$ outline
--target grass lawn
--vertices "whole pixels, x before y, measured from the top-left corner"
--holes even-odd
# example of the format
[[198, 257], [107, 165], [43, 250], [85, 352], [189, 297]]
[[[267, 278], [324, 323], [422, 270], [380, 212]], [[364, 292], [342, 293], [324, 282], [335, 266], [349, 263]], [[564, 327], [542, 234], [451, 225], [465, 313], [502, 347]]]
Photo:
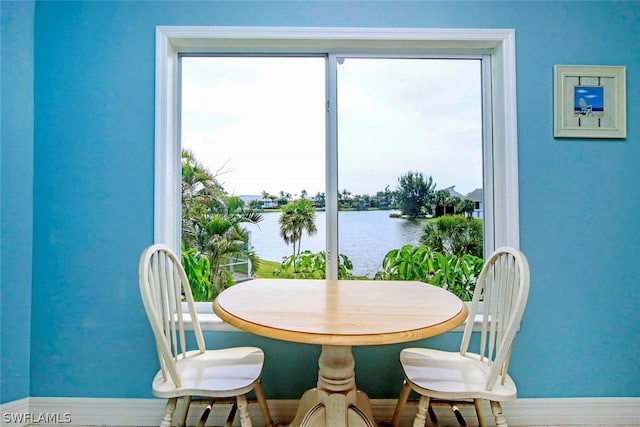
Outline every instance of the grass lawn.
[[273, 271], [281, 267], [281, 262], [271, 261], [261, 259], [259, 267], [254, 275], [259, 278], [274, 278]]
[[[281, 267], [281, 263], [279, 262], [264, 260], [260, 259], [260, 266], [257, 270], [255, 274], [255, 278], [275, 278], [273, 277], [282, 278], [292, 278], [294, 274], [290, 273], [284, 272], [279, 276], [274, 276], [273, 271]], [[354, 276], [353, 279], [369, 280], [371, 279], [364, 276]]]

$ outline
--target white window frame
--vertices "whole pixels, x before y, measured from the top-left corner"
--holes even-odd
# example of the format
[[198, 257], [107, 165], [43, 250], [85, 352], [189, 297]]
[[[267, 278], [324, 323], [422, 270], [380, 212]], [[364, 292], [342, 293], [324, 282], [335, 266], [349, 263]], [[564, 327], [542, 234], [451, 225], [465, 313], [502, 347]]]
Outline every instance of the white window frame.
[[[519, 248], [518, 144], [517, 131], [515, 49], [515, 31], [511, 29], [432, 29], [280, 27], [235, 27], [159, 26], [156, 30], [156, 91], [155, 118], [154, 243], [165, 243], [178, 252], [180, 245], [180, 182], [179, 105], [179, 78], [178, 71], [179, 55], [185, 53], [206, 53], [327, 54], [329, 71], [337, 54], [394, 55], [464, 55], [488, 57], [489, 61], [483, 61], [483, 115], [490, 117], [489, 126], [483, 126], [484, 141], [493, 141], [484, 151], [484, 218], [493, 218], [493, 224], [485, 224], [485, 252], [506, 245]], [[336, 156], [336, 124], [330, 113], [327, 122], [327, 172], [333, 167], [331, 159]], [[337, 211], [330, 216], [331, 201], [327, 200], [328, 253], [337, 252]], [[327, 194], [338, 182], [332, 171], [327, 174]], [[328, 262], [328, 272], [337, 271], [337, 257], [331, 257]], [[335, 102], [335, 96], [328, 96], [329, 102]], [[331, 111], [337, 106], [329, 105]]]

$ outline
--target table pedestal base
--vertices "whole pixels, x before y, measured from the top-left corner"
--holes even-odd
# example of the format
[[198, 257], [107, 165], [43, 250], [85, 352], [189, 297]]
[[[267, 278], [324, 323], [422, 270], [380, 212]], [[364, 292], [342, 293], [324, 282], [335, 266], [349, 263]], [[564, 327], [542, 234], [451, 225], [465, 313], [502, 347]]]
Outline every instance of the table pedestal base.
[[365, 393], [357, 390], [355, 382], [354, 365], [355, 365], [350, 346], [328, 346], [324, 345], [319, 360], [318, 387], [307, 391], [302, 396], [296, 416], [288, 427], [375, 427], [368, 397]]

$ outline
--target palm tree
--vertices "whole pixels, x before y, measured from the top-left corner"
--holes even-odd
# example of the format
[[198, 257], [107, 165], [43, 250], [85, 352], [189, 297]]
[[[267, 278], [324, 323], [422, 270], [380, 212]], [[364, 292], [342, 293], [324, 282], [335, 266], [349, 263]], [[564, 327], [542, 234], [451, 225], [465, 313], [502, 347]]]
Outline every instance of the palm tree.
[[442, 216], [433, 221], [427, 222], [420, 240], [421, 244], [428, 247], [432, 250], [448, 255], [455, 255], [459, 257], [465, 254], [469, 254], [479, 257], [483, 257], [483, 224], [481, 220], [472, 218], [468, 219], [461, 215], [456, 215], [452, 216]]
[[249, 235], [247, 229], [241, 225], [247, 223], [256, 224], [262, 220], [262, 216], [257, 210], [245, 208], [244, 203], [239, 197], [226, 195], [223, 188], [209, 171], [199, 163], [189, 151], [183, 150], [182, 157], [182, 239], [184, 248], [196, 248], [197, 252], [208, 259], [210, 268], [209, 279], [214, 291], [213, 297], [226, 286], [233, 283], [233, 279], [223, 267], [233, 256], [251, 260], [252, 274], [257, 269], [258, 263], [256, 255], [248, 246]]
[[281, 190], [278, 194], [279, 194], [277, 201], [278, 206], [283, 206], [290, 202], [292, 195], [289, 193], [285, 192]]
[[233, 258], [252, 259], [250, 275], [258, 267], [256, 257], [252, 250], [247, 247], [248, 237], [248, 230], [241, 224], [248, 223], [256, 224], [262, 220], [262, 215], [253, 209], [245, 209], [238, 197], [232, 197], [225, 200], [223, 212], [213, 212], [200, 218], [197, 223], [197, 247], [210, 261], [210, 270], [211, 283], [222, 288], [233, 280], [222, 266], [229, 263]]
[[433, 198], [433, 202], [435, 206], [435, 210], [434, 215], [435, 217], [439, 217], [446, 214], [446, 201], [449, 196], [450, 198], [450, 193], [446, 190], [442, 190], [438, 190], [434, 192]]
[[444, 204], [444, 208], [445, 214], [454, 214], [460, 213], [457, 211], [457, 207], [461, 200], [459, 197], [450, 195], [445, 199]]
[[315, 208], [324, 208], [325, 206], [325, 193], [323, 192], [319, 192], [314, 196], [313, 200]]
[[224, 195], [224, 190], [213, 175], [201, 164], [189, 150], [182, 150], [182, 155], [181, 159], [182, 165], [181, 171], [182, 175], [181, 184], [182, 226], [182, 238], [186, 241], [188, 247], [194, 246], [194, 221], [201, 216], [206, 214], [210, 201]]
[[473, 200], [469, 199], [462, 199], [459, 203], [457, 209], [458, 212], [465, 215], [467, 218], [471, 218], [475, 209], [475, 203]]
[[301, 242], [302, 235], [305, 230], [310, 235], [317, 233], [317, 228], [315, 224], [316, 214], [316, 208], [310, 200], [306, 199], [299, 199], [289, 203], [282, 208], [282, 214], [279, 220], [280, 228], [280, 236], [284, 239], [285, 243], [293, 245], [293, 255], [300, 254]]
[[338, 197], [339, 205], [340, 207], [349, 208], [351, 207], [351, 195], [353, 194], [346, 189], [343, 189], [342, 191], [338, 193]]

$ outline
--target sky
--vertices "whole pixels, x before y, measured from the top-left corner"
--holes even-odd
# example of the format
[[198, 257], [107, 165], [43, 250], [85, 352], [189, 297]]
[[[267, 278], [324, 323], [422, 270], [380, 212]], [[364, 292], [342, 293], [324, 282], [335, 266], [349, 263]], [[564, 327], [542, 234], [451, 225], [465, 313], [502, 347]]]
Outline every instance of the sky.
[[[281, 191], [297, 196], [304, 190], [311, 196], [325, 191], [325, 116], [326, 109], [325, 59], [320, 57], [267, 58], [263, 57], [184, 57], [182, 67], [181, 142], [213, 173], [230, 194], [241, 195], [277, 194]], [[412, 170], [432, 177], [437, 189], [455, 186], [456, 191], [466, 194], [482, 186], [482, 165], [480, 65], [479, 60], [449, 60], [345, 58], [338, 66], [338, 187], [354, 194], [374, 194], [387, 188], [396, 189], [399, 177]]]

